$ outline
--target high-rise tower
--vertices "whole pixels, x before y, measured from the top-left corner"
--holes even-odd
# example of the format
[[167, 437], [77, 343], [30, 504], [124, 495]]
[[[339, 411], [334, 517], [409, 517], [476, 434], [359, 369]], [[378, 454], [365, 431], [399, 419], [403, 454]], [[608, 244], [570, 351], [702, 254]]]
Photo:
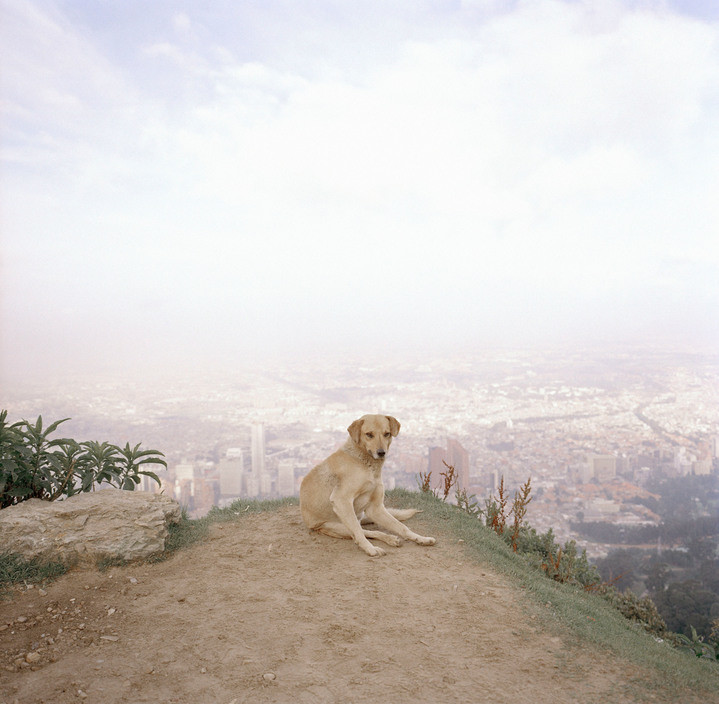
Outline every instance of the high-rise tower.
[[265, 473], [265, 432], [263, 424], [254, 424], [252, 427], [251, 450], [252, 472], [259, 480]]

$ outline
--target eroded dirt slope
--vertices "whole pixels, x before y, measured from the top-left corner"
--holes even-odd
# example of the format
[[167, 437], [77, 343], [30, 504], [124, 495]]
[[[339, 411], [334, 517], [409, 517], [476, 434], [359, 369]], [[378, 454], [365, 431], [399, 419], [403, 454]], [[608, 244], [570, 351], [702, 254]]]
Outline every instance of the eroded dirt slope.
[[[243, 702], [463, 702], [482, 701], [543, 704], [637, 701], [636, 670], [609, 655], [578, 650], [569, 640], [541, 628], [538, 607], [504, 578], [464, 557], [462, 545], [448, 535], [436, 534], [438, 545], [425, 549], [408, 542], [381, 558], [369, 558], [350, 542], [307, 533], [295, 506], [277, 512], [245, 516], [239, 522], [213, 525], [210, 539], [159, 564], [70, 573], [42, 590], [35, 588], [18, 593], [11, 602], [0, 602], [0, 659], [0, 703], [7, 704], [87, 702], [101, 704], [160, 702], [239, 704]], [[409, 522], [417, 531], [427, 531], [420, 516]]]

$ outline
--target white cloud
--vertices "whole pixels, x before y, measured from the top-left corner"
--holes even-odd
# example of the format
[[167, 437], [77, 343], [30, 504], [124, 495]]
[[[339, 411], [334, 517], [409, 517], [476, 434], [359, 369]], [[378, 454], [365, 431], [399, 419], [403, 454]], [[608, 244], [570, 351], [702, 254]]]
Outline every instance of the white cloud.
[[[5, 221], [6, 294], [11, 306], [36, 306], [57, 295], [71, 302], [62, 309], [111, 311], [118, 300], [127, 319], [141, 319], [153, 309], [170, 321], [196, 316], [198, 320], [251, 321], [259, 336], [277, 325], [339, 330], [348, 319], [366, 320], [374, 307], [395, 310], [406, 300], [416, 301], [398, 323], [408, 335], [413, 326], [480, 327], [485, 320], [523, 316], [550, 321], [561, 299], [580, 316], [583, 304], [657, 289], [663, 295], [695, 287], [697, 266], [719, 267], [714, 231], [717, 214], [719, 54], [718, 27], [663, 12], [625, 10], [621, 3], [529, 3], [457, 28], [450, 24], [402, 41], [378, 57], [365, 52], [361, 72], [331, 62], [308, 69], [307, 55], [295, 62], [257, 57], [245, 61], [224, 39], [202, 44], [194, 33], [195, 20], [182, 13], [166, 18], [168, 32], [137, 43], [134, 56], [144, 69], [140, 74], [103, 54], [101, 43], [61, 16], [50, 17], [29, 4], [13, 5], [4, 93], [10, 137], [4, 150], [5, 189], [12, 197]], [[719, 298], [709, 276], [701, 275], [702, 301]], [[29, 286], [22, 273], [30, 267], [40, 273]], [[684, 262], [666, 277], [667, 262]]]
[[180, 34], [186, 34], [191, 31], [192, 25], [190, 18], [187, 14], [183, 12], [179, 12], [173, 16], [172, 21], [174, 29]]

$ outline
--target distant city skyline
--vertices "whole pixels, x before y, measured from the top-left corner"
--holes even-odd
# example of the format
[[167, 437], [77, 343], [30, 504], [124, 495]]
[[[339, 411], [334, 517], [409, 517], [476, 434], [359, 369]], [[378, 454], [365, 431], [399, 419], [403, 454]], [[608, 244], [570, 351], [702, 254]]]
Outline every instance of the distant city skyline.
[[150, 380], [59, 377], [44, 384], [27, 381], [3, 392], [9, 422], [43, 416], [46, 424], [60, 418], [72, 418], [61, 426], [64, 437], [152, 447], [164, 453], [169, 468], [159, 468], [165, 493], [174, 496], [196, 516], [241, 497], [272, 498], [296, 494], [303, 475], [346, 441], [349, 423], [365, 412], [389, 412], [401, 421], [401, 431], [392, 446], [383, 471], [386, 487], [417, 489], [421, 473], [432, 472], [432, 487], [439, 488], [446, 463], [455, 467], [460, 487], [482, 500], [503, 481], [509, 497], [530, 478], [534, 498], [529, 509], [530, 524], [537, 528], [554, 528], [559, 536], [570, 537], [570, 523], [579, 518], [631, 525], [658, 521], [657, 512], [645, 503], [658, 479], [719, 475], [719, 404], [719, 354], [611, 351], [541, 355], [519, 350], [434, 359], [431, 365], [407, 361], [347, 365], [343, 361], [271, 367]]
[[455, 3], [321, 0], [315, 3], [238, 2], [202, 4], [0, 0], [0, 91], [2, 114], [0, 248], [0, 385], [11, 379], [123, 370], [133, 376], [316, 355], [376, 354], [391, 357], [516, 346], [638, 344], [719, 345], [719, 198], [719, 5], [681, 0], [582, 2], [551, 0], [505, 3], [483, 0]]

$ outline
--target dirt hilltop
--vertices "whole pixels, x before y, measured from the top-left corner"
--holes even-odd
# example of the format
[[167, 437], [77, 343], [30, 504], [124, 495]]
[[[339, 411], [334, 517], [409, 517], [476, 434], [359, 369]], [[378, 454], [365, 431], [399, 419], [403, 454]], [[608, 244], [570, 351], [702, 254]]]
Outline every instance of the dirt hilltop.
[[[429, 549], [408, 542], [381, 558], [369, 558], [351, 543], [307, 532], [295, 505], [270, 512], [248, 515], [237, 521], [211, 525], [209, 539], [156, 564], [71, 572], [42, 590], [36, 587], [17, 593], [13, 600], [0, 603], [0, 704], [147, 703], [239, 704], [243, 702], [369, 703], [386, 702], [475, 702], [551, 704], [597, 702], [663, 701], [661, 695], [641, 689], [642, 672], [611, 654], [578, 647], [572, 635], [540, 627], [539, 606], [510, 581], [468, 558], [457, 539], [432, 529], [439, 543]], [[430, 530], [420, 515], [409, 522], [416, 530]]]

